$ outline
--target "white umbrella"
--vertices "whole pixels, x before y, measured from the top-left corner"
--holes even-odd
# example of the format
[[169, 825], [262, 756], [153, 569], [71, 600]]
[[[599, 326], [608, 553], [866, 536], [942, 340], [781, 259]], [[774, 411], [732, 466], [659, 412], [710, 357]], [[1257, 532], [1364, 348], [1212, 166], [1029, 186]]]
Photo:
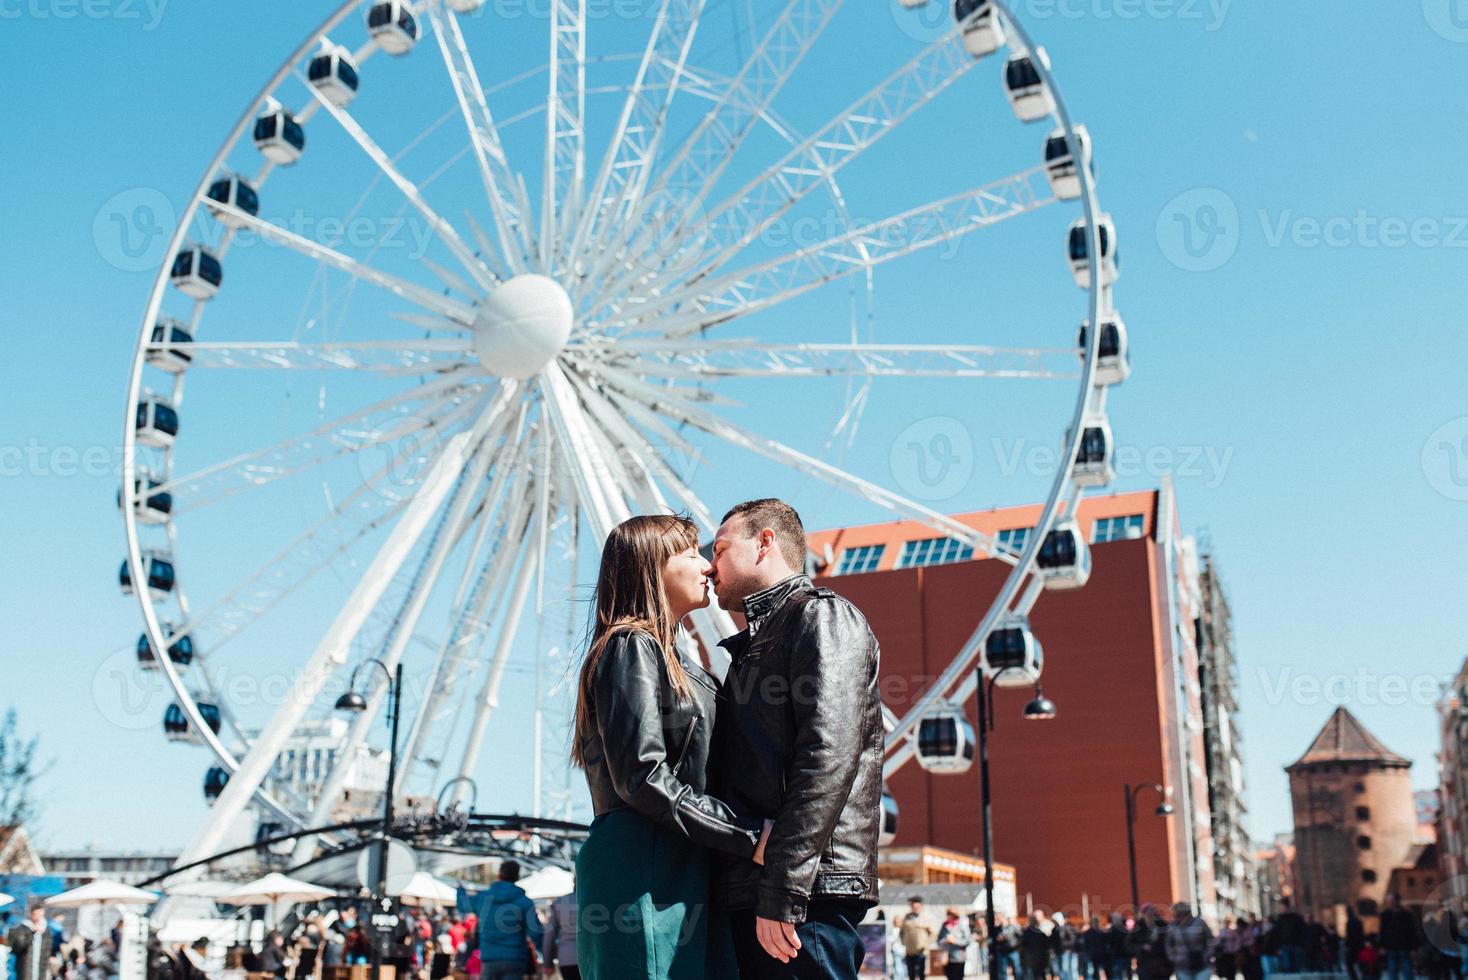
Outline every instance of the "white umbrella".
[[447, 905], [453, 904], [457, 898], [457, 889], [440, 881], [425, 871], [417, 871], [410, 878], [396, 894], [406, 904]]
[[44, 903], [47, 907], [64, 908], [75, 908], [94, 905], [150, 905], [157, 901], [158, 894], [113, 881], [97, 880], [49, 898]]
[[574, 892], [574, 874], [559, 867], [547, 866], [518, 881], [519, 885], [532, 900], [554, 899]]
[[264, 877], [238, 887], [218, 897], [219, 903], [239, 906], [252, 905], [267, 905], [271, 907], [274, 918], [278, 919], [276, 906], [282, 902], [290, 904], [320, 900], [336, 894], [333, 890], [277, 873], [272, 873]]
[[10, 905], [14, 902], [14, 898], [8, 894], [0, 893], [0, 908]]

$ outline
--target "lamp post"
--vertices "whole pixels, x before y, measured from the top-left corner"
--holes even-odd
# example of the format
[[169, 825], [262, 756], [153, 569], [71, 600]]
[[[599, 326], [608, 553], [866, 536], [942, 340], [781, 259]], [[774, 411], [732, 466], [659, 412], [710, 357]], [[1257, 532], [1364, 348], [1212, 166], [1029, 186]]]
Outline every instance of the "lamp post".
[[[994, 890], [992, 815], [990, 801], [990, 782], [988, 736], [993, 727], [993, 689], [998, 678], [1008, 671], [1021, 669], [1015, 666], [1002, 668], [991, 678], [986, 678], [982, 663], [978, 669], [978, 743], [980, 767], [982, 826], [982, 844], [985, 873], [984, 887], [986, 902], [985, 916], [990, 980], [998, 980], [999, 970]], [[1038, 681], [1035, 686], [1036, 697], [1027, 704], [1024, 710], [1024, 717], [1029, 720], [1046, 720], [1055, 717], [1056, 709], [1054, 702], [1044, 696]]]
[[1155, 783], [1140, 783], [1135, 785], [1128, 784], [1124, 786], [1131, 903], [1134, 915], [1139, 905], [1136, 854], [1134, 832], [1137, 799], [1140, 793], [1149, 788], [1159, 793], [1160, 801], [1154, 811], [1155, 816], [1164, 817], [1174, 813], [1173, 808], [1168, 799], [1169, 792], [1163, 785]]
[[[374, 893], [374, 905], [386, 899], [390, 833], [393, 816], [393, 798], [397, 761], [398, 731], [402, 682], [402, 667], [400, 663], [392, 671], [380, 660], [373, 658], [360, 664], [353, 670], [347, 691], [336, 701], [335, 708], [340, 711], [358, 713], [367, 709], [366, 699], [356, 690], [356, 674], [363, 666], [374, 665], [382, 669], [387, 678], [389, 699], [388, 722], [390, 729], [389, 764], [382, 810], [382, 829], [378, 844], [378, 864]], [[379, 980], [382, 955], [380, 938], [373, 946], [371, 980]], [[343, 760], [344, 765], [351, 760]]]

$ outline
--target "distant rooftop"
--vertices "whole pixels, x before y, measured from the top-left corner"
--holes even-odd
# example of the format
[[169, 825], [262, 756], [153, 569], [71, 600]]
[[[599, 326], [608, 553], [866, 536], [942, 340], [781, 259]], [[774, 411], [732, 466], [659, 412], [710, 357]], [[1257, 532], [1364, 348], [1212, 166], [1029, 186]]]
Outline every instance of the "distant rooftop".
[[1368, 762], [1391, 768], [1407, 768], [1412, 764], [1409, 760], [1390, 751], [1344, 707], [1338, 707], [1304, 754], [1285, 771], [1322, 764], [1342, 762]]

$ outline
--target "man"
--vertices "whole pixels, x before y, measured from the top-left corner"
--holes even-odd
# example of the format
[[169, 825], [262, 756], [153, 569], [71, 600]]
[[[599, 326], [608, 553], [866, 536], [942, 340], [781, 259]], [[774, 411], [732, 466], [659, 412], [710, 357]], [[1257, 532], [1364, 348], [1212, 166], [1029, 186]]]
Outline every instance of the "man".
[[879, 826], [883, 735], [877, 684], [879, 646], [861, 612], [829, 589], [817, 589], [802, 571], [808, 547], [797, 511], [782, 501], [762, 498], [730, 509], [715, 535], [712, 558], [714, 587], [721, 607], [744, 614], [748, 627], [722, 642], [732, 657], [716, 727], [710, 776], [719, 796], [739, 812], [774, 819], [762, 865], [721, 859], [721, 882], [715, 893], [729, 911], [742, 980], [824, 979], [855, 980], [864, 954], [857, 926], [877, 898], [876, 852]]
[[519, 863], [513, 860], [505, 860], [500, 865], [498, 879], [486, 892], [479, 909], [478, 943], [480, 948], [483, 980], [522, 980], [531, 970], [531, 947], [543, 952], [543, 929], [534, 909], [534, 903], [517, 884], [521, 871]]
[[993, 944], [993, 948], [999, 964], [999, 980], [1022, 980], [1022, 971], [1020, 961], [1020, 950], [1022, 936], [1018, 926], [996, 911], [996, 931]]
[[1046, 980], [1049, 974], [1051, 943], [1050, 935], [1045, 931], [1043, 915], [1032, 911], [1021, 935], [1020, 948], [1024, 980]]
[[205, 968], [209, 943], [208, 937], [200, 937], [188, 946], [180, 946], [177, 954], [174, 975], [179, 980], [209, 980]]
[[1302, 971], [1304, 964], [1304, 949], [1306, 926], [1304, 918], [1297, 912], [1293, 910], [1288, 898], [1281, 901], [1281, 910], [1277, 915], [1275, 921], [1275, 940], [1278, 945], [1278, 965], [1280, 973], [1296, 973]]
[[1412, 980], [1413, 972], [1410, 956], [1419, 944], [1417, 921], [1411, 912], [1403, 908], [1397, 895], [1389, 894], [1386, 901], [1386, 907], [1380, 912], [1379, 925], [1380, 942], [1385, 956], [1386, 974], [1389, 980]]
[[924, 904], [919, 896], [909, 897], [909, 911], [902, 919], [898, 936], [902, 944], [907, 975], [910, 980], [922, 980], [927, 974], [927, 950], [933, 945], [936, 933], [933, 925], [924, 912]]
[[578, 917], [578, 904], [576, 894], [572, 892], [555, 899], [551, 905], [545, 933], [544, 973], [550, 977], [559, 969], [562, 980], [580, 980], [577, 938]]
[[51, 934], [42, 905], [38, 902], [31, 906], [28, 919], [10, 930], [7, 937], [7, 943], [14, 958], [14, 980], [46, 980], [49, 970], [49, 959], [53, 951], [51, 947]]
[[1185, 902], [1174, 903], [1172, 921], [1166, 928], [1164, 943], [1168, 958], [1172, 964], [1174, 975], [1180, 980], [1208, 980], [1214, 974], [1209, 962], [1214, 941], [1211, 930], [1205, 921], [1193, 914], [1192, 906]]

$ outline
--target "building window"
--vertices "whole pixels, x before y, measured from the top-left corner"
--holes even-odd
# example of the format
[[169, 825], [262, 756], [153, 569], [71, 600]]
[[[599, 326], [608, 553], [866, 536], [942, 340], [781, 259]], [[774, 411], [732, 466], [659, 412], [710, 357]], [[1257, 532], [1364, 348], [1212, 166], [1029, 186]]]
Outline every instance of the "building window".
[[1357, 845], [1359, 850], [1370, 850], [1372, 846], [1372, 841], [1371, 837], [1364, 835], [1357, 837]]
[[1370, 821], [1370, 812], [1369, 807], [1363, 806], [1358, 806], [1355, 811], [1357, 821]]
[[1354, 791], [1359, 794], [1366, 792], [1364, 784], [1365, 783], [1357, 782], [1354, 787]]
[[1377, 871], [1370, 869], [1363, 869], [1361, 873], [1362, 882], [1368, 884], [1375, 883], [1377, 880]]
[[1358, 901], [1357, 908], [1358, 914], [1362, 916], [1374, 916], [1378, 914], [1378, 905], [1376, 901], [1369, 899], [1362, 899]]
[[885, 548], [885, 544], [878, 544], [844, 549], [834, 574], [838, 575], [857, 574], [873, 571], [877, 568]]
[[1027, 543], [1032, 528], [1029, 527], [1002, 529], [997, 536], [997, 543], [1003, 548], [1016, 553], [1021, 552]]
[[973, 548], [951, 537], [934, 538], [905, 542], [896, 564], [897, 569], [945, 564], [971, 560], [973, 556]]
[[1143, 514], [1102, 518], [1097, 520], [1093, 530], [1092, 543], [1103, 543], [1118, 540], [1141, 537], [1143, 532]]

